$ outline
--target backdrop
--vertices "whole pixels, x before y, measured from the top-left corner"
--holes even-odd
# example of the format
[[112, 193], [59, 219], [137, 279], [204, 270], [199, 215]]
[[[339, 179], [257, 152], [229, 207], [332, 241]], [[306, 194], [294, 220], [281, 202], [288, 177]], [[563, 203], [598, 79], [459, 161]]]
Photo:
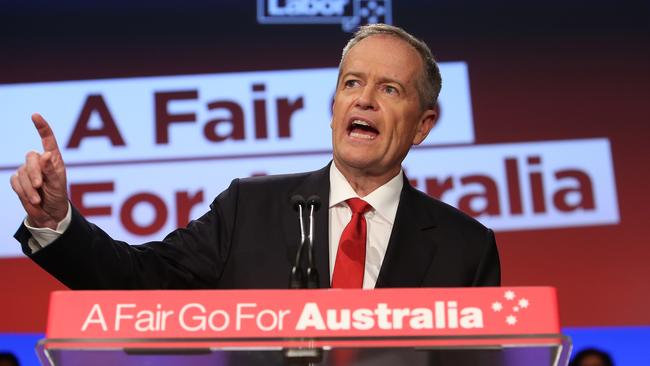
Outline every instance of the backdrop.
[[648, 326], [650, 260], [647, 189], [650, 185], [647, 106], [650, 99], [648, 4], [644, 1], [505, 3], [435, 1], [254, 1], [222, 2], [165, 0], [135, 5], [123, 0], [105, 4], [74, 1], [53, 5], [46, 1], [4, 5], [0, 20], [0, 118], [2, 125], [0, 171], [4, 183], [0, 195], [3, 214], [0, 248], [0, 292], [6, 300], [0, 301], [0, 332], [43, 332], [49, 292], [64, 287], [21, 255], [12, 235], [24, 216], [7, 180], [30, 149], [41, 149], [28, 115], [38, 111], [51, 121], [69, 167], [71, 199], [93, 220], [115, 236], [135, 242], [155, 238], [205, 211], [214, 196], [235, 177], [315, 169], [327, 163], [330, 152], [329, 111], [340, 53], [353, 27], [364, 22], [383, 21], [404, 27], [430, 45], [442, 67], [441, 119], [423, 146], [412, 151], [404, 166], [410, 180], [422, 190], [455, 205], [496, 230], [505, 285], [550, 285], [559, 288], [562, 324], [572, 326]]

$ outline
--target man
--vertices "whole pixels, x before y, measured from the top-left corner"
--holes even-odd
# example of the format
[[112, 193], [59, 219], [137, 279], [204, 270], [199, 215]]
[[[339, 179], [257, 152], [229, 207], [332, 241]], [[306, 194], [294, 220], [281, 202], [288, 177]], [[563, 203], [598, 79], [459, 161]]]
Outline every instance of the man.
[[596, 348], [586, 348], [577, 353], [572, 359], [569, 364], [569, 366], [615, 366], [611, 356], [606, 352]]
[[67, 196], [65, 167], [53, 133], [45, 120], [38, 114], [31, 116], [43, 142], [44, 153], [30, 152], [10, 182], [27, 213], [27, 218], [16, 234], [26, 254], [69, 287], [76, 289], [105, 288], [286, 288], [299, 237], [297, 218], [289, 198], [296, 194], [306, 196], [317, 194], [328, 207], [316, 212], [316, 267], [320, 274], [320, 287], [391, 287], [499, 285], [500, 277], [498, 257], [493, 232], [455, 209], [429, 197], [411, 187], [402, 172], [401, 165], [411, 146], [421, 143], [435, 124], [437, 117], [436, 101], [441, 85], [439, 71], [427, 46], [401, 29], [385, 25], [372, 25], [361, 28], [344, 49], [340, 66], [332, 120], [333, 162], [319, 171], [289, 175], [237, 179], [211, 203], [210, 211], [184, 228], [174, 231], [162, 241], [133, 246], [112, 239], [100, 229], [85, 220], [69, 203]]
[[11, 353], [4, 352], [0, 352], [0, 366], [19, 366], [19, 362], [15, 355]]

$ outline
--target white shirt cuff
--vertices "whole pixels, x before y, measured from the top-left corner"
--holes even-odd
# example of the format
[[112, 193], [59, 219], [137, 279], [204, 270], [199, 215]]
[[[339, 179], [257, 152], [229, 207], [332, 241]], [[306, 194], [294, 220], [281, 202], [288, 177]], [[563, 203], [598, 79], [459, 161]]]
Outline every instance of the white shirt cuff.
[[57, 239], [66, 231], [70, 224], [71, 220], [71, 206], [69, 202], [66, 216], [57, 224], [56, 231], [49, 228], [37, 228], [29, 225], [27, 218], [25, 218], [23, 223], [30, 232], [32, 236], [28, 241], [28, 245], [32, 252], [32, 254], [48, 245]]

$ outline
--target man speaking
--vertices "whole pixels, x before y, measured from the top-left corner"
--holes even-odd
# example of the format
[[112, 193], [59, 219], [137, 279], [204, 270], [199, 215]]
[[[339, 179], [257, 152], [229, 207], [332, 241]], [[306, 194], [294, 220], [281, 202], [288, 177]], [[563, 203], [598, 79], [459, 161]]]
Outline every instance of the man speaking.
[[41, 137], [44, 152], [28, 152], [25, 162], [11, 178], [11, 184], [28, 216], [15, 235], [30, 258], [72, 289], [287, 288], [301, 235], [295, 197], [320, 196], [322, 208], [314, 215], [313, 265], [319, 274], [318, 286], [355, 288], [400, 287], [497, 286], [500, 282], [499, 262], [493, 232], [459, 211], [426, 195], [410, 186], [400, 167], [411, 146], [421, 144], [437, 121], [436, 101], [441, 87], [439, 70], [426, 44], [397, 27], [377, 24], [362, 27], [345, 46], [340, 64], [331, 122], [333, 151], [333, 161], [321, 170], [296, 174], [237, 179], [213, 201], [207, 213], [158, 241], [133, 246], [113, 239], [99, 228], [84, 219], [68, 201], [65, 166], [54, 135], [45, 119], [36, 113], [31, 117]]

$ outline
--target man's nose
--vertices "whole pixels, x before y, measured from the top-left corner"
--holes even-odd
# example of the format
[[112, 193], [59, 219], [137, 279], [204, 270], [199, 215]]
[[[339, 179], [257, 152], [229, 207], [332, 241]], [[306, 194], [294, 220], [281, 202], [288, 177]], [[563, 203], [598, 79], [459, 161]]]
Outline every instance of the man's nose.
[[361, 90], [356, 102], [356, 106], [362, 109], [367, 110], [373, 110], [377, 108], [375, 89], [370, 86], [366, 86]]

